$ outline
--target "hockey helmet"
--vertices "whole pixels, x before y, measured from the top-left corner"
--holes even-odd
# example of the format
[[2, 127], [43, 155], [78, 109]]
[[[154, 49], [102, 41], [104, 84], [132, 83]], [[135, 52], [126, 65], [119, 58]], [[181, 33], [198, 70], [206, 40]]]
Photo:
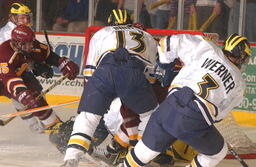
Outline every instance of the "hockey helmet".
[[11, 5], [10, 12], [10, 19], [13, 23], [17, 25], [22, 24], [26, 24], [28, 26], [32, 26], [32, 13], [29, 7], [21, 3], [14, 3]]
[[223, 50], [224, 54], [232, 57], [236, 59], [237, 60], [235, 64], [238, 66], [240, 66], [251, 56], [252, 50], [251, 50], [249, 42], [247, 38], [239, 35], [237, 34], [232, 34], [224, 41], [224, 45]]
[[29, 27], [25, 25], [19, 25], [15, 28], [14, 28], [11, 34], [11, 40], [14, 46], [15, 47], [19, 50], [22, 51], [26, 51], [24, 52], [30, 51], [33, 47], [33, 42], [35, 38], [35, 35], [32, 29]]
[[31, 12], [31, 11], [28, 6], [25, 5], [21, 3], [13, 3], [11, 6], [10, 13], [15, 14], [30, 14]]
[[123, 25], [130, 24], [133, 22], [130, 19], [130, 17], [128, 13], [127, 14], [127, 10], [123, 9], [113, 9], [111, 12], [111, 13], [108, 18], [108, 25], [112, 26]]

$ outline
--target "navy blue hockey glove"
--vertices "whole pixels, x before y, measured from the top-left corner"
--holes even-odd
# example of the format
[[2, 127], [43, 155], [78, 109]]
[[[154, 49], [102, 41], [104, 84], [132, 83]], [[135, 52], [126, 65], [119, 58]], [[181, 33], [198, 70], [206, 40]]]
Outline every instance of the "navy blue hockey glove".
[[174, 78], [177, 74], [178, 73], [174, 72], [174, 68], [176, 63], [176, 59], [175, 61], [168, 64], [161, 64], [159, 61], [159, 59], [157, 59], [156, 64], [155, 71], [154, 69], [154, 74], [156, 78], [161, 84], [162, 88], [163, 87], [169, 86]]
[[33, 74], [36, 76], [40, 76], [47, 79], [48, 78], [52, 78], [53, 76], [53, 71], [52, 67], [48, 66], [50, 65], [38, 63], [34, 63]]

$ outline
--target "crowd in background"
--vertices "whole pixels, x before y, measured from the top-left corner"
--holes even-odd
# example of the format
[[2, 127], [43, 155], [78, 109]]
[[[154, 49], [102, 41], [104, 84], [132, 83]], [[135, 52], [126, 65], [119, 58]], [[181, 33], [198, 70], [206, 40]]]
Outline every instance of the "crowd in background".
[[[225, 38], [230, 34], [238, 31], [239, 10], [240, 0], [184, 0], [184, 10], [183, 29], [188, 30], [202, 30], [202, 31], [218, 33], [221, 39]], [[42, 28], [48, 30], [75, 33], [83, 33], [88, 25], [89, 0], [42, 0], [42, 17], [43, 23]], [[138, 6], [140, 15], [139, 20], [142, 23], [148, 28], [167, 29], [177, 29], [178, 0], [139, 0]], [[132, 18], [134, 17], [135, 0], [95, 0], [94, 26], [106, 26], [107, 18], [112, 9], [121, 8], [126, 8]], [[256, 18], [253, 14], [256, 8], [256, 0], [247, 0], [245, 20], [245, 33], [244, 35], [248, 37], [250, 41], [256, 41], [256, 35], [255, 30]], [[1, 18], [0, 26], [4, 25], [8, 19], [8, 15], [10, 6], [13, 2], [20, 2], [26, 4], [33, 10], [34, 20], [35, 23], [36, 7], [36, 1], [32, 0], [6, 0], [4, 1], [0, 1], [0, 20]], [[156, 5], [158, 2], [162, 2], [161, 5]]]

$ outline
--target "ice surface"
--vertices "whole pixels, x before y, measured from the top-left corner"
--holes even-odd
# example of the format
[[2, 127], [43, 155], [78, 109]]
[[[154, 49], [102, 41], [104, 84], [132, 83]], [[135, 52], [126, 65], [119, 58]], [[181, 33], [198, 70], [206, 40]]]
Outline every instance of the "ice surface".
[[[50, 143], [48, 139], [48, 135], [44, 134], [36, 134], [31, 132], [28, 127], [26, 123], [19, 118], [15, 118], [15, 119], [5, 126], [0, 128], [0, 167], [59, 167], [63, 162], [63, 155], [59, 153], [55, 147]], [[76, 115], [76, 109], [72, 108], [63, 108], [61, 109], [56, 109], [59, 111], [57, 113], [60, 115], [62, 119], [66, 120], [72, 115]], [[226, 160], [221, 163], [218, 167], [241, 167], [238, 161], [234, 160]], [[15, 111], [10, 103], [0, 103], [1, 113], [2, 114], [13, 112]], [[89, 160], [86, 162], [81, 162], [80, 167], [104, 167], [102, 165], [92, 162], [94, 160]], [[256, 160], [251, 160], [246, 162], [248, 162], [250, 167], [256, 167]], [[180, 166], [178, 163], [176, 166]]]

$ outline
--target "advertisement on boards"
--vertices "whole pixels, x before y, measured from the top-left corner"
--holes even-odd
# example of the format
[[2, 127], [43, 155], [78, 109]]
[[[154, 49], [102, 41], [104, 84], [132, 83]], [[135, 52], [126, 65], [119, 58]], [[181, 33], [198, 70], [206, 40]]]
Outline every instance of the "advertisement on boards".
[[[84, 54], [84, 48], [85, 38], [83, 35], [79, 36], [79, 35], [74, 36], [70, 35], [48, 35], [49, 41], [53, 51], [60, 56], [63, 57], [63, 56], [68, 58], [75, 62], [80, 68], [79, 76], [74, 80], [69, 80], [67, 79], [62, 82], [59, 86], [57, 86], [51, 91], [48, 93], [51, 94], [63, 95], [72, 96], [80, 96], [82, 92], [84, 83], [83, 74], [82, 76], [84, 58], [83, 60]], [[40, 82], [44, 88], [47, 88], [56, 82], [62, 75], [62, 73], [58, 70], [59, 69], [54, 67], [54, 77], [49, 79], [45, 79], [40, 77], [38, 78]], [[48, 43], [46, 41], [45, 35], [37, 34], [36, 37], [38, 40], [44, 43]]]

